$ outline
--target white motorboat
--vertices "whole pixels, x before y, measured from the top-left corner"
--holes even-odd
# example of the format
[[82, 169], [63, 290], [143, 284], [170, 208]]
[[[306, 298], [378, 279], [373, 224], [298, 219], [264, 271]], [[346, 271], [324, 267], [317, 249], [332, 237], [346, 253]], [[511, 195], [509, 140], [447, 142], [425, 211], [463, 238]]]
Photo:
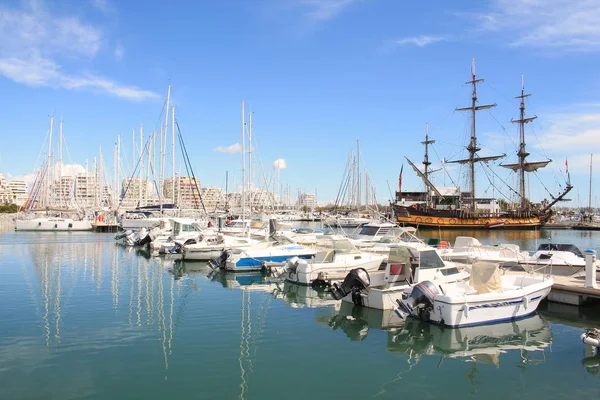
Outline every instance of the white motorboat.
[[40, 218], [26, 219], [15, 219], [15, 230], [20, 231], [85, 231], [92, 230], [92, 225], [90, 221], [86, 219], [77, 220], [72, 218], [52, 217], [38, 217]]
[[303, 259], [309, 259], [314, 257], [316, 253], [315, 249], [304, 247], [292, 241], [284, 236], [270, 236], [268, 241], [258, 243], [246, 249], [227, 249], [220, 255], [218, 259], [209, 261], [209, 265], [222, 268], [231, 271], [239, 272], [250, 271], [259, 271], [271, 265], [281, 265], [291, 258], [296, 257]]
[[390, 247], [388, 260], [384, 271], [369, 272], [358, 270], [351, 271], [345, 278], [342, 283], [333, 285], [332, 294], [338, 299], [366, 307], [384, 310], [394, 310], [397, 306], [397, 301], [403, 298], [405, 290], [415, 283], [427, 280], [441, 283], [461, 281], [469, 279], [469, 271], [465, 268], [461, 268], [455, 263], [442, 260], [434, 248], [426, 245], [414, 244], [394, 244]]
[[215, 234], [217, 235], [203, 236], [201, 240], [191, 244], [185, 244], [182, 248], [183, 259], [190, 261], [208, 261], [219, 257], [225, 249], [246, 249], [260, 242], [260, 241], [250, 238], [224, 235], [220, 233]]
[[[527, 259], [520, 263], [526, 271], [530, 271], [544, 265], [550, 265], [552, 275], [569, 276], [584, 272], [586, 264], [585, 258], [581, 251], [575, 245], [569, 244], [541, 243], [536, 252]], [[600, 270], [600, 260], [595, 261], [596, 270]]]
[[476, 261], [487, 261], [500, 263], [504, 266], [512, 266], [528, 260], [530, 256], [529, 252], [525, 251], [521, 251], [518, 245], [506, 243], [492, 246], [484, 245], [476, 238], [464, 236], [458, 236], [455, 240], [453, 248], [445, 248], [442, 245], [438, 250], [442, 258], [451, 261], [462, 263], [472, 263]]
[[319, 238], [316, 245], [319, 249], [315, 255], [314, 259], [308, 260], [295, 257], [288, 260], [277, 272], [290, 282], [308, 285], [314, 283], [327, 284], [334, 280], [338, 280], [347, 275], [350, 270], [357, 268], [362, 268], [367, 271], [377, 271], [383, 262], [384, 256], [375, 254], [360, 252], [346, 237], [335, 235], [326, 235]]
[[541, 273], [508, 273], [502, 274], [499, 264], [486, 262], [477, 262], [472, 265], [470, 282], [462, 281], [451, 283], [438, 283], [430, 281], [424, 281], [406, 290], [406, 298], [398, 302], [398, 312], [400, 316], [405, 317], [410, 315], [434, 323], [454, 327], [494, 323], [499, 321], [512, 320], [524, 317], [535, 312], [539, 304], [549, 293], [554, 282], [551, 276]]

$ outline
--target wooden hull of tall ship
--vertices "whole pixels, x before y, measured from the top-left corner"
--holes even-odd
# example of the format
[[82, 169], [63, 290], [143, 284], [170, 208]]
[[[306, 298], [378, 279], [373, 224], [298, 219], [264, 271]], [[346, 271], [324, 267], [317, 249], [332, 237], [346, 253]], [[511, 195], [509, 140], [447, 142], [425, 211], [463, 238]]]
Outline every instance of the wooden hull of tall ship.
[[420, 210], [409, 207], [396, 206], [395, 213], [398, 223], [411, 226], [420, 227], [426, 227], [448, 229], [532, 229], [539, 228], [545, 224], [547, 220], [547, 216], [542, 214], [526, 213], [513, 213], [507, 212], [503, 213], [474, 215], [455, 210]]

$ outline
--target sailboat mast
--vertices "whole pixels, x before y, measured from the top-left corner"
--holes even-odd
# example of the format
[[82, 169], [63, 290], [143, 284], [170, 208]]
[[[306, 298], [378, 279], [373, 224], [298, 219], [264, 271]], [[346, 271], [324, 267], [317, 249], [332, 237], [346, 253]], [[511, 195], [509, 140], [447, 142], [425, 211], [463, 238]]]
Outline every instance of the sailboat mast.
[[[428, 131], [428, 124], [426, 124], [426, 134], [425, 141], [420, 143], [425, 147], [423, 164], [424, 166], [424, 175], [426, 179], [429, 179], [429, 167], [431, 164], [429, 157], [428, 148], [430, 144], [434, 144], [436, 140], [429, 140]], [[429, 206], [431, 203], [431, 192], [429, 188], [426, 188], [427, 192], [426, 193], [426, 204]]]
[[59, 183], [62, 176], [62, 162], [63, 164], [62, 155], [63, 135], [63, 123], [62, 116], [60, 121], [59, 128], [59, 146], [58, 150], [59, 164], [59, 170], [58, 177]]
[[248, 114], [249, 118], [249, 145], [248, 154], [249, 160], [248, 169], [249, 167], [248, 176], [248, 185], [250, 194], [251, 204], [253, 204], [252, 178], [252, 152], [253, 150], [252, 145], [253, 127], [253, 123], [252, 119], [253, 113], [251, 112]]
[[360, 163], [360, 154], [359, 145], [359, 141], [357, 138], [357, 169], [356, 174], [357, 174], [356, 178], [357, 186], [357, 195], [356, 199], [357, 203], [357, 209], [359, 212], [361, 205], [361, 184]]
[[526, 189], [526, 183], [525, 174], [527, 165], [526, 158], [531, 154], [526, 151], [525, 134], [525, 124], [532, 121], [538, 117], [525, 118], [525, 98], [530, 96], [530, 94], [526, 94], [524, 90], [524, 78], [522, 74], [522, 88], [521, 95], [514, 97], [521, 100], [520, 105], [520, 118], [517, 120], [512, 120], [511, 122], [519, 124], [520, 146], [517, 154], [518, 158], [519, 183], [520, 206], [522, 210], [528, 209], [528, 203]]
[[590, 214], [592, 211], [592, 170], [593, 154], [591, 154], [590, 157], [590, 171], [589, 190], [589, 199], [588, 204]]
[[477, 144], [476, 127], [476, 111], [484, 109], [488, 109], [496, 106], [496, 104], [485, 105], [477, 106], [477, 84], [484, 82], [484, 79], [476, 79], [475, 64], [475, 60], [473, 57], [471, 68], [471, 80], [464, 84], [472, 84], [472, 103], [470, 107], [461, 108], [455, 109], [458, 111], [471, 111], [471, 136], [469, 145], [466, 147], [469, 154], [468, 162], [469, 166], [469, 175], [471, 198], [471, 203], [470, 207], [473, 212], [476, 208], [475, 187], [475, 164], [478, 160], [476, 154], [480, 149]]
[[50, 125], [48, 145], [48, 155], [47, 178], [47, 185], [46, 202], [46, 206], [51, 205], [52, 199], [53, 170], [52, 159], [52, 146], [53, 126], [54, 118], [53, 114], [50, 118]]
[[[176, 205], [175, 182], [175, 174], [176, 176], [175, 169], [175, 107], [173, 104], [171, 113], [172, 121], [172, 155], [171, 153], [172, 159], [172, 203]], [[194, 185], [196, 185], [195, 177], [194, 179]], [[179, 181], [178, 184], [179, 187]]]
[[245, 162], [245, 117], [244, 106], [244, 102], [242, 99], [241, 106], [242, 130], [242, 149], [241, 153], [242, 157], [242, 171], [241, 192], [241, 196], [242, 218], [242, 222], [244, 231], [246, 227], [245, 222]]

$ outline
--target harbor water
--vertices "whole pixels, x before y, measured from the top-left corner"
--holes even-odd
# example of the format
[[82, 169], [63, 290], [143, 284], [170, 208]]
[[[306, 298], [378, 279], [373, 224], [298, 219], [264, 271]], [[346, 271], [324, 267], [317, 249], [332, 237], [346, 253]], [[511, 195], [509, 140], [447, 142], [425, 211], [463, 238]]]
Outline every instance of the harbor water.
[[[223, 399], [397, 399], [401, 398], [488, 399], [600, 399], [600, 357], [590, 354], [578, 337], [587, 328], [600, 327], [599, 306], [577, 307], [545, 303], [534, 316], [514, 322], [460, 329], [446, 329], [413, 320], [401, 321], [393, 314], [341, 305], [325, 293], [273, 280], [261, 275], [232, 275], [213, 271], [203, 263], [185, 263], [150, 256], [147, 252], [115, 245], [112, 234], [82, 233], [32, 233], [7, 231], [0, 234], [0, 399], [153, 399], [176, 398]], [[480, 240], [485, 243], [515, 243], [531, 251], [541, 242], [573, 243], [582, 250], [600, 247], [600, 232], [543, 230], [535, 232], [513, 231], [483, 232]], [[420, 232], [425, 237], [440, 237], [451, 242], [456, 235], [473, 235], [473, 232], [429, 232]]]

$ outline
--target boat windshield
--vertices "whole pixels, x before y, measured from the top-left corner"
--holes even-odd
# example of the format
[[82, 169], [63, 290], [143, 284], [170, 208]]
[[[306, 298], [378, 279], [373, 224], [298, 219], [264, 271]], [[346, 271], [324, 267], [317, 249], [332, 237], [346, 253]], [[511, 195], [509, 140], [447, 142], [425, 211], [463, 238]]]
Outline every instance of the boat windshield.
[[342, 253], [351, 254], [360, 253], [360, 251], [347, 239], [320, 238], [317, 243], [318, 248], [334, 250], [338, 253]]
[[435, 249], [419, 251], [410, 247], [403, 246], [391, 247], [387, 263], [399, 263], [412, 265], [417, 264], [423, 269], [444, 268], [445, 264]]
[[438, 253], [434, 250], [426, 250], [420, 252], [420, 268], [426, 269], [435, 268], [443, 268], [445, 265]]
[[539, 244], [538, 251], [564, 251], [573, 253], [579, 257], [584, 257], [580, 250], [574, 245], [570, 244], [559, 244], [547, 243]]
[[363, 226], [360, 232], [359, 231], [359, 235], [371, 236], [375, 236], [378, 232], [380, 229], [380, 227], [372, 226]]

